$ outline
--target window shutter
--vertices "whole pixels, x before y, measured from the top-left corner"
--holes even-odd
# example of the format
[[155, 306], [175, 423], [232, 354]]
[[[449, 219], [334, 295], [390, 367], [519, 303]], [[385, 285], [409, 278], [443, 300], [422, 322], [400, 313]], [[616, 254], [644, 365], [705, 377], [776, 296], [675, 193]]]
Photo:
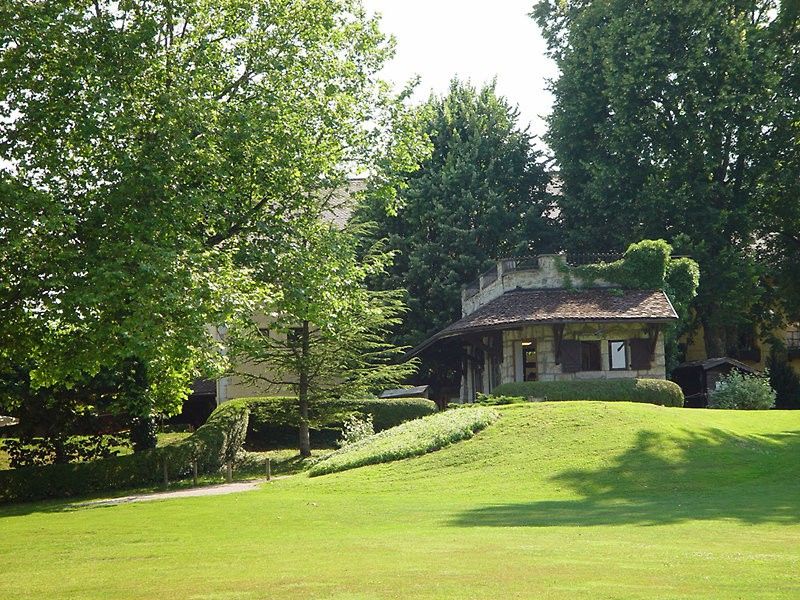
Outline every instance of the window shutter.
[[581, 345], [580, 341], [570, 340], [563, 340], [561, 343], [561, 364], [563, 373], [573, 373], [581, 371]]
[[634, 370], [649, 370], [651, 366], [650, 343], [648, 339], [638, 338], [630, 339], [631, 361], [631, 368]]

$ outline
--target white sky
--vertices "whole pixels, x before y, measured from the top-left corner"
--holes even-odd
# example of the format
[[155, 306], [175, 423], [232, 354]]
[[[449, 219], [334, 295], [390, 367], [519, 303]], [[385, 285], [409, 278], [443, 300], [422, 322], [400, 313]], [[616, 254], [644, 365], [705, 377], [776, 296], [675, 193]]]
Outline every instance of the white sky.
[[418, 75], [422, 78], [414, 99], [425, 100], [432, 89], [439, 94], [445, 92], [452, 77], [456, 75], [478, 85], [497, 77], [497, 89], [511, 104], [519, 106], [521, 126], [530, 123], [532, 134], [541, 135], [545, 130], [544, 118], [550, 111], [552, 98], [546, 87], [546, 79], [556, 77], [557, 70], [553, 62], [545, 56], [546, 45], [535, 22], [528, 15], [535, 0], [363, 0], [367, 10], [383, 14], [381, 30], [396, 38], [396, 57], [384, 70], [384, 77], [399, 85]]

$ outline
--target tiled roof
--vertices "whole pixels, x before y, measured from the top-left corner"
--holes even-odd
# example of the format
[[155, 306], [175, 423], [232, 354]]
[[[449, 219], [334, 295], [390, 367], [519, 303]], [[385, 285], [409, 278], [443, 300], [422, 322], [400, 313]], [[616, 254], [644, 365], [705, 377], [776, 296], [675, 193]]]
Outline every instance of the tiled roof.
[[677, 319], [677, 315], [665, 293], [659, 290], [618, 290], [595, 288], [580, 290], [551, 289], [543, 290], [519, 290], [509, 291], [444, 329], [409, 353], [415, 354], [439, 339], [475, 332], [504, 329], [525, 325], [555, 323], [603, 321], [622, 321], [659, 322]]

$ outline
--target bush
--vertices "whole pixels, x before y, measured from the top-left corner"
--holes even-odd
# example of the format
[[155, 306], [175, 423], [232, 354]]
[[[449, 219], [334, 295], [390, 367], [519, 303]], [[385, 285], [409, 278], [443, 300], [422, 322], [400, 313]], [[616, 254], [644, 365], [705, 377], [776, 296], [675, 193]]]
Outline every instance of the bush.
[[478, 404], [491, 406], [500, 405], [520, 404], [528, 401], [526, 397], [520, 396], [490, 395], [479, 393], [478, 392], [476, 401]]
[[309, 471], [311, 477], [350, 469], [371, 464], [384, 463], [420, 455], [434, 451], [460, 440], [469, 438], [495, 421], [499, 416], [496, 411], [485, 407], [474, 407], [468, 410], [447, 411], [414, 420], [384, 431], [332, 453], [329, 457], [313, 466]]
[[131, 420], [130, 431], [130, 441], [134, 452], [140, 452], [155, 448], [157, 444], [157, 426], [156, 419], [152, 416], [144, 416], [140, 417], [136, 417]]
[[521, 396], [527, 398], [539, 398], [550, 401], [586, 400], [591, 401], [624, 401], [648, 403], [665, 406], [682, 407], [684, 402], [683, 393], [678, 385], [671, 381], [652, 379], [627, 379], [599, 379], [556, 381], [518, 382], [503, 384], [494, 389], [492, 396]]
[[800, 375], [796, 372], [785, 358], [780, 357], [773, 353], [770, 356], [767, 364], [769, 371], [770, 384], [776, 393], [776, 400], [775, 407], [781, 409], [800, 409]]
[[[345, 420], [354, 415], [364, 418], [368, 417], [372, 419], [375, 431], [381, 431], [411, 420], [435, 413], [437, 409], [435, 403], [429, 400], [417, 398], [402, 398], [398, 399], [337, 399], [311, 403], [309, 416], [313, 430], [311, 442], [320, 442], [333, 443], [339, 437]], [[248, 444], [259, 447], [283, 443], [297, 444], [299, 421], [299, 409], [297, 397], [255, 397], [246, 399], [250, 407], [250, 425], [247, 436]]]
[[341, 437], [337, 442], [337, 446], [342, 447], [348, 446], [361, 441], [375, 434], [373, 422], [371, 416], [361, 417], [357, 415], [353, 415], [344, 420]]
[[120, 436], [106, 435], [92, 435], [90, 436], [74, 436], [66, 438], [23, 438], [19, 439], [11, 438], [0, 441], [0, 448], [4, 449], [9, 455], [9, 463], [12, 468], [20, 468], [28, 466], [41, 466], [51, 464], [55, 462], [83, 462], [104, 459], [118, 454], [118, 449], [128, 445], [128, 440]]
[[132, 488], [155, 484], [163, 480], [165, 467], [169, 479], [178, 479], [190, 475], [192, 462], [197, 461], [199, 474], [217, 471], [227, 460], [231, 460], [243, 444], [247, 427], [249, 409], [246, 402], [235, 401], [223, 404], [214, 411], [207, 422], [192, 435], [172, 445], [123, 456], [118, 456], [91, 462], [67, 464], [57, 464], [0, 471], [0, 502], [15, 502], [57, 497], [68, 497], [125, 488]]
[[746, 374], [733, 370], [718, 382], [716, 388], [709, 396], [709, 408], [759, 410], [771, 409], [775, 406], [776, 396], [775, 390], [770, 386], [768, 374], [762, 375]]

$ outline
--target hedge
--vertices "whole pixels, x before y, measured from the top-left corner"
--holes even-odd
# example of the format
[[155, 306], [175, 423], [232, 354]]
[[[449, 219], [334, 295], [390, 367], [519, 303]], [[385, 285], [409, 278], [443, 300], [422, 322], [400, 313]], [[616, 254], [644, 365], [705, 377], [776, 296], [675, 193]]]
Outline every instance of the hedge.
[[384, 463], [429, 453], [461, 440], [469, 438], [492, 423], [499, 418], [499, 414], [491, 408], [476, 406], [468, 409], [447, 411], [414, 420], [376, 434], [336, 451], [324, 460], [311, 467], [308, 474], [312, 477], [373, 464]]
[[622, 401], [648, 403], [665, 406], [682, 407], [684, 403], [684, 396], [680, 387], [672, 381], [656, 379], [625, 379], [598, 379], [555, 381], [517, 382], [502, 384], [492, 391], [492, 396], [515, 396], [553, 401], [587, 400], [604, 401]]
[[249, 409], [246, 402], [235, 401], [220, 405], [203, 425], [192, 435], [172, 445], [138, 453], [82, 463], [57, 464], [0, 471], [0, 502], [16, 502], [58, 497], [69, 497], [117, 489], [132, 488], [155, 484], [163, 481], [165, 464], [169, 479], [178, 479], [191, 474], [193, 460], [197, 460], [199, 473], [204, 474], [216, 471], [228, 460], [232, 460], [244, 442], [248, 421]]
[[[157, 484], [163, 481], [165, 463], [169, 480], [175, 480], [191, 476], [193, 460], [197, 460], [199, 474], [213, 473], [228, 461], [232, 461], [248, 436], [282, 428], [292, 433], [291, 442], [297, 443], [297, 398], [262, 398], [233, 399], [217, 407], [204, 425], [198, 428], [194, 434], [172, 445], [143, 452], [84, 463], [58, 464], [0, 471], [0, 503], [28, 501], [60, 497], [70, 497], [119, 489], [127, 489]], [[377, 429], [383, 429], [435, 412], [437, 407], [432, 401], [421, 399], [363, 400], [334, 400], [318, 403], [311, 415], [313, 426], [326, 429], [338, 437], [338, 430], [334, 430], [350, 413], [371, 414]]]
[[[433, 401], [419, 398], [398, 398], [396, 399], [335, 399], [312, 403], [309, 416], [312, 432], [312, 442], [332, 443], [339, 437], [342, 424], [346, 418], [352, 415], [371, 416], [376, 431], [381, 431], [411, 420], [435, 413], [438, 409]], [[250, 407], [250, 424], [247, 435], [247, 441], [251, 446], [262, 447], [282, 443], [295, 443], [298, 435], [299, 419], [298, 401], [296, 397], [255, 397], [246, 399]]]

